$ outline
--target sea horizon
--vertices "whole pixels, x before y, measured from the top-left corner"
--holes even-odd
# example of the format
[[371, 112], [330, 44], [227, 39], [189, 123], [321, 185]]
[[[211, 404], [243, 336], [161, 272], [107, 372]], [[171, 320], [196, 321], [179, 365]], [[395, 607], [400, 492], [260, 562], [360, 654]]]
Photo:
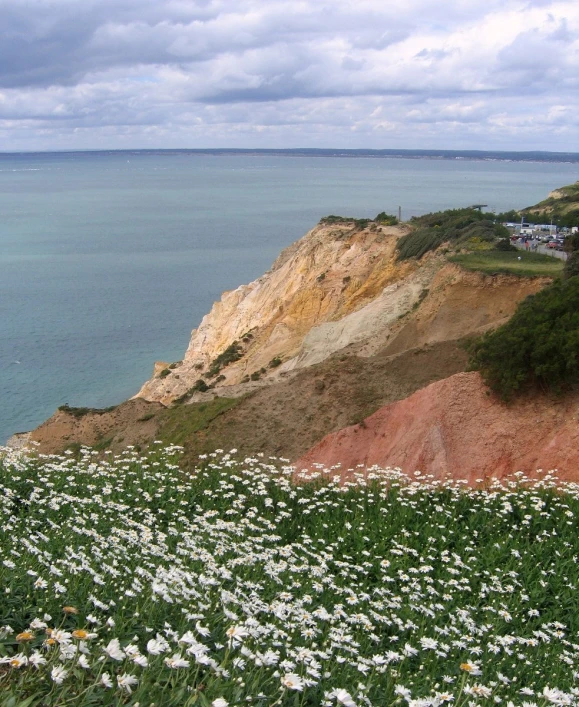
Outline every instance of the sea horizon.
[[175, 154], [182, 153], [187, 154], [242, 155], [287, 156], [330, 157], [425, 159], [466, 159], [486, 161], [558, 162], [563, 163], [579, 163], [579, 152], [569, 152], [530, 150], [522, 151], [518, 150], [438, 149], [418, 149], [406, 148], [402, 149], [382, 148], [260, 148], [220, 147], [209, 148], [110, 148], [106, 149], [90, 148], [43, 150], [0, 150], [0, 156], [33, 155], [90, 154]]

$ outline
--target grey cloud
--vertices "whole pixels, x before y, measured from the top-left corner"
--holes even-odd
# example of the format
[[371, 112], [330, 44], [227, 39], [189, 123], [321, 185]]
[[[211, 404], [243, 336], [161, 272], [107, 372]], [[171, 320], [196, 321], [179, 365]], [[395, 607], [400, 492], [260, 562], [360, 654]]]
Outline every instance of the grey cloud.
[[[51, 144], [97, 139], [122, 146], [132, 139], [145, 145], [156, 139], [169, 146], [267, 139], [272, 143], [365, 140], [370, 147], [380, 136], [411, 135], [413, 144], [436, 135], [479, 139], [485, 128], [498, 135], [542, 136], [555, 127], [568, 137], [576, 128], [579, 49], [579, 10], [573, 0], [551, 0], [521, 5], [520, 0], [446, 0], [443, 12], [434, 0], [332, 0], [161, 0], [0, 0], [0, 21], [3, 31], [0, 47], [0, 149], [27, 134]], [[542, 109], [528, 117], [527, 99], [541, 101]]]

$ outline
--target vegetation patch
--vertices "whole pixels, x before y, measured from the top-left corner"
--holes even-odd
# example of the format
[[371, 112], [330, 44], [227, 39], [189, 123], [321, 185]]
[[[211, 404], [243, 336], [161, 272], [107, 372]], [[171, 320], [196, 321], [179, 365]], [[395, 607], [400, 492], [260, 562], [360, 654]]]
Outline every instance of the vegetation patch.
[[512, 318], [503, 326], [492, 332], [487, 333], [471, 346], [470, 370], [479, 370], [483, 378], [490, 388], [505, 400], [509, 400], [519, 393], [531, 388], [558, 393], [564, 392], [579, 384], [579, 277], [573, 277], [567, 280], [558, 280], [540, 292], [529, 297], [520, 304]]
[[243, 354], [243, 346], [238, 341], [234, 341], [220, 354], [211, 362], [207, 375], [211, 377], [217, 376], [223, 368], [236, 361], [242, 358]]
[[547, 222], [552, 222], [560, 227], [570, 227], [579, 225], [579, 181], [573, 184], [558, 188], [556, 191], [556, 196], [552, 196], [540, 202], [534, 206], [523, 209], [521, 213], [529, 218], [540, 219]]
[[546, 255], [522, 251], [516, 251], [490, 250], [486, 251], [447, 256], [449, 260], [468, 270], [477, 271], [487, 274], [512, 274], [527, 277], [559, 277], [563, 271], [564, 263], [560, 259]]
[[206, 429], [215, 418], [239, 404], [242, 398], [226, 398], [218, 397], [213, 400], [201, 403], [194, 403], [184, 406], [176, 406], [162, 411], [158, 418], [160, 426], [157, 435], [158, 439], [175, 444], [184, 445], [197, 433]]
[[115, 405], [104, 408], [76, 407], [72, 407], [67, 404], [58, 407], [58, 410], [77, 418], [81, 418], [89, 414], [102, 415], [113, 411], [119, 406]]
[[155, 417], [155, 413], [151, 412], [144, 415], [136, 420], [139, 422], [145, 422], [150, 420], [154, 418]]
[[428, 252], [435, 250], [445, 242], [449, 242], [454, 246], [468, 246], [469, 241], [478, 248], [481, 243], [492, 244], [499, 238], [508, 236], [508, 231], [501, 225], [495, 223], [477, 209], [467, 208], [443, 211], [412, 218], [410, 222], [413, 227], [412, 231], [399, 239], [397, 243], [398, 261], [414, 257], [420, 259]]
[[389, 214], [385, 212], [381, 212], [375, 217], [374, 221], [379, 224], [384, 225], [390, 226], [397, 225], [399, 222], [397, 218], [393, 215]]
[[359, 219], [352, 217], [345, 217], [331, 214], [325, 217], [321, 218], [319, 223], [322, 225], [352, 225], [359, 229], [363, 229], [371, 223], [371, 219]]
[[180, 470], [176, 447], [141, 457], [134, 449], [102, 461], [83, 449], [77, 461], [68, 456], [40, 460], [7, 454], [0, 461], [0, 576], [5, 590], [0, 595], [0, 693], [4, 707], [84, 707], [88, 705], [308, 707], [417, 707], [526, 704], [576, 706], [576, 677], [579, 664], [577, 590], [579, 584], [578, 489], [573, 483], [554, 490], [552, 477], [533, 483], [520, 479], [471, 491], [447, 481], [432, 483], [391, 470], [377, 470], [342, 487], [335, 479], [335, 470], [320, 470], [293, 484], [289, 470], [255, 456], [239, 462], [230, 455], [209, 454], [202, 468], [187, 476]]

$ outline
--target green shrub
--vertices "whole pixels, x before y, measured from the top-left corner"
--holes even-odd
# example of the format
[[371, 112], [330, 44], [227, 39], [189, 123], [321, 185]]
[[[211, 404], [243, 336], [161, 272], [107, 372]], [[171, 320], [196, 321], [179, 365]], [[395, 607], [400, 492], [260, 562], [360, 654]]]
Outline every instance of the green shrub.
[[58, 410], [66, 413], [74, 417], [79, 418], [86, 416], [84, 415], [92, 414], [101, 415], [112, 411], [116, 409], [116, 405], [103, 408], [77, 407], [72, 407], [67, 404], [58, 407]]
[[515, 209], [508, 211], [495, 214], [494, 219], [498, 222], [508, 222], [515, 223], [520, 222], [521, 218], [521, 213]]
[[218, 375], [222, 368], [242, 358], [243, 354], [243, 347], [236, 340], [212, 361], [207, 375], [211, 377]]
[[501, 251], [517, 251], [517, 248], [511, 243], [510, 238], [506, 237], [508, 238], [503, 238], [496, 242], [495, 249]]
[[398, 224], [398, 219], [393, 215], [389, 214], [385, 212], [381, 212], [375, 217], [374, 221], [383, 225], [394, 225]]
[[428, 228], [420, 228], [400, 238], [397, 243], [398, 256], [398, 260], [402, 260], [414, 257], [419, 259], [428, 252], [436, 249], [446, 240], [443, 232]]
[[532, 388], [560, 393], [579, 383], [579, 277], [572, 277], [564, 281], [558, 281], [522, 302], [509, 322], [492, 332], [487, 333], [471, 346], [470, 370], [480, 370], [483, 378], [493, 391], [507, 401], [519, 393]]
[[365, 228], [372, 221], [369, 219], [357, 219], [353, 217], [345, 217], [331, 214], [327, 216], [320, 219], [320, 225], [352, 224], [357, 228]]
[[272, 358], [268, 365], [270, 367], [268, 368], [273, 368], [277, 367], [282, 364], [282, 360], [280, 357], [276, 356], [277, 357]]
[[400, 238], [397, 243], [398, 261], [413, 257], [419, 259], [428, 252], [435, 250], [447, 240], [457, 246], [464, 245], [468, 247], [468, 243], [493, 242], [499, 237], [504, 237], [509, 233], [502, 225], [496, 224], [476, 209], [466, 208], [433, 213], [411, 219], [411, 224], [415, 227], [412, 232]]
[[569, 255], [565, 265], [563, 275], [566, 278], [574, 277], [579, 275], [579, 234], [575, 233], [565, 239], [565, 249]]
[[163, 378], [167, 377], [171, 372], [172, 371], [168, 368], [165, 368], [160, 372], [158, 377], [162, 379]]
[[208, 386], [206, 382], [202, 379], [198, 379], [195, 383], [190, 390], [191, 390], [192, 394], [194, 392], [205, 392], [208, 390]]
[[579, 250], [569, 255], [564, 268], [563, 275], [566, 279], [579, 276]]

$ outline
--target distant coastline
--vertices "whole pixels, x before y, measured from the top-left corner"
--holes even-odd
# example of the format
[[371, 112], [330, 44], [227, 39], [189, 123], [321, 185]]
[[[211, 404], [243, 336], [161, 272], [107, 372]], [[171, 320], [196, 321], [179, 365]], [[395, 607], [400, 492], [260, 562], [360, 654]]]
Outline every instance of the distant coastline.
[[267, 148], [263, 149], [241, 148], [198, 148], [196, 149], [130, 149], [108, 150], [71, 150], [16, 152], [1, 151], [0, 156], [7, 155], [11, 156], [40, 154], [45, 155], [87, 154], [98, 155], [122, 154], [177, 155], [197, 155], [286, 156], [360, 158], [379, 158], [455, 160], [565, 163], [579, 163], [579, 152], [513, 151], [449, 150], [378, 149], [341, 149], [319, 148], [293, 148], [283, 149]]

